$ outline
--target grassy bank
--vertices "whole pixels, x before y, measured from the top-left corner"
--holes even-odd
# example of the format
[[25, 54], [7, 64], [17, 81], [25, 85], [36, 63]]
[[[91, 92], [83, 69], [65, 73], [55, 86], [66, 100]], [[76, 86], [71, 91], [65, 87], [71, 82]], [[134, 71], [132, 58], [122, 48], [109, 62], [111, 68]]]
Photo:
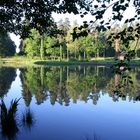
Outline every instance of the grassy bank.
[[[92, 59], [89, 61], [70, 61], [62, 60], [64, 61], [54, 60], [56, 61], [52, 60], [41, 60], [38, 58], [30, 59], [32, 58], [22, 57], [11, 57], [7, 58], [0, 58], [0, 63], [1, 67], [3, 65], [13, 66], [11, 65], [18, 66], [29, 66], [46, 65], [58, 66], [61, 65], [111, 65], [115, 63], [115, 60], [112, 58], [96, 58]], [[140, 59], [136, 59], [132, 60], [130, 64], [136, 66], [134, 65], [139, 66], [140, 66]]]
[[71, 61], [63, 60], [64, 61], [56, 60], [41, 60], [38, 58], [30, 59], [32, 58], [22, 57], [10, 57], [8, 58], [0, 58], [0, 65], [21, 65], [25, 66], [32, 65], [57, 65], [55, 66], [64, 65], [109, 65], [114, 63], [114, 60], [111, 58], [105, 58], [107, 59], [99, 58], [93, 59], [90, 61], [76, 61], [72, 60], [74, 61], [70, 60]]
[[7, 66], [18, 67], [22, 67], [32, 65], [34, 65], [34, 62], [35, 60], [24, 57], [7, 57], [5, 58], [0, 58], [0, 66]]

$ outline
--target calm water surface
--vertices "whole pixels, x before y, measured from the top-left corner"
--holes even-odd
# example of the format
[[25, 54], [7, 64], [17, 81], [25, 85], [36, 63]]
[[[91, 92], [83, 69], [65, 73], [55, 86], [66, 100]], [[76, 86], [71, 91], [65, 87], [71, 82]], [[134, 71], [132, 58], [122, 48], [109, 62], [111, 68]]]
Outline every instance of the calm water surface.
[[[112, 73], [110, 68], [104, 67], [90, 67], [92, 66], [82, 67], [78, 66], [76, 67], [43, 67], [35, 68], [31, 67], [27, 68], [21, 68], [17, 69], [0, 67], [0, 98], [3, 99], [7, 107], [8, 108], [12, 99], [21, 98], [19, 102], [17, 114], [17, 123], [19, 131], [10, 138], [9, 139], [21, 140], [139, 140], [140, 138], [140, 68], [134, 68], [129, 75], [132, 78], [134, 85], [124, 86], [119, 93], [115, 92], [117, 86], [120, 82], [120, 76]], [[26, 126], [21, 123], [23, 114], [27, 109], [31, 111], [33, 119], [32, 125]], [[5, 135], [4, 135], [1, 129], [0, 140], [4, 140], [9, 138]]]

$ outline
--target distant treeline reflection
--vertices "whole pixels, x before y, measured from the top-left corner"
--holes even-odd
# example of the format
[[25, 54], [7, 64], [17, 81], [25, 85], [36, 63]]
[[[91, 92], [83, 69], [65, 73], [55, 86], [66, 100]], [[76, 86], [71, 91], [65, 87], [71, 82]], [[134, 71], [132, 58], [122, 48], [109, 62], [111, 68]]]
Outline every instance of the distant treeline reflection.
[[37, 103], [40, 104], [46, 100], [50, 100], [50, 102], [53, 106], [57, 101], [60, 104], [68, 106], [71, 102], [76, 103], [78, 100], [86, 102], [89, 100], [93, 100], [93, 104], [97, 104], [97, 102], [101, 96], [101, 95], [108, 94], [111, 98], [112, 96], [113, 101], [117, 101], [120, 98], [124, 100], [128, 97], [129, 99], [134, 101], [139, 100], [140, 94], [139, 89], [139, 77], [140, 79], [139, 69], [134, 69], [128, 74], [132, 77], [133, 81], [133, 84], [129, 86], [127, 85], [123, 87], [120, 88], [120, 91], [115, 91], [115, 90], [120, 82], [121, 84], [121, 76], [118, 74], [113, 74], [111, 69], [106, 67], [93, 67], [89, 66], [89, 67], [78, 66], [76, 67], [48, 67], [21, 69], [21, 75], [20, 75], [22, 83], [23, 89], [22, 94], [24, 99], [27, 106], [31, 103], [32, 96], [35, 96]]
[[16, 69], [9, 67], [10, 68], [1, 67], [0, 70], [0, 98], [3, 98], [4, 95], [8, 93], [8, 92], [11, 87], [12, 82], [15, 80], [16, 76]]
[[[123, 86], [120, 86], [120, 83], [122, 83], [122, 79], [120, 74], [114, 74], [110, 68], [109, 67], [91, 66], [85, 66], [87, 67], [81, 66], [73, 66], [67, 67], [69, 66], [65, 66], [63, 67], [44, 67], [34, 68], [36, 67], [22, 68], [20, 70], [20, 76], [22, 84], [22, 95], [25, 102], [26, 106], [29, 106], [32, 99], [32, 96], [36, 96], [35, 97], [37, 104], [40, 104], [47, 100], [48, 101], [53, 105], [57, 102], [58, 103], [62, 105], [68, 106], [71, 102], [76, 103], [78, 102], [76, 101], [81, 101], [88, 102], [88, 100], [92, 100], [93, 104], [97, 104], [99, 99], [104, 95], [107, 94], [111, 97], [113, 101], [116, 101], [129, 99], [131, 101], [135, 101], [133, 102], [140, 100], [140, 69], [136, 68], [132, 69], [129, 73], [128, 78], [128, 80], [130, 76], [134, 84], [127, 84], [127, 80]], [[0, 74], [0, 78], [1, 80], [3, 74]], [[7, 89], [4, 91], [8, 91]]]

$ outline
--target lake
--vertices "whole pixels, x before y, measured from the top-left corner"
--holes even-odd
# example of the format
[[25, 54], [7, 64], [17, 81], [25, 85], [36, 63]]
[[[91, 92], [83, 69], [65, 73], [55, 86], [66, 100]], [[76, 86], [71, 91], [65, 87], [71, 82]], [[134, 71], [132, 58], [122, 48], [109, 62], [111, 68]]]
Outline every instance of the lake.
[[[3, 99], [8, 109], [12, 100], [19, 99], [16, 116], [17, 128], [19, 130], [12, 134], [4, 133], [1, 126], [0, 140], [10, 139], [21, 140], [136, 140], [140, 139], [140, 68], [134, 68], [128, 73], [127, 78], [123, 84], [120, 74], [114, 74], [109, 67], [97, 66], [70, 66], [56, 67], [51, 66], [49, 67], [33, 67], [23, 68], [1, 67], [0, 70], [0, 93], [1, 103]], [[28, 121], [27, 124], [23, 119], [23, 115], [30, 111], [32, 121]], [[128, 80], [134, 81], [129, 83]]]

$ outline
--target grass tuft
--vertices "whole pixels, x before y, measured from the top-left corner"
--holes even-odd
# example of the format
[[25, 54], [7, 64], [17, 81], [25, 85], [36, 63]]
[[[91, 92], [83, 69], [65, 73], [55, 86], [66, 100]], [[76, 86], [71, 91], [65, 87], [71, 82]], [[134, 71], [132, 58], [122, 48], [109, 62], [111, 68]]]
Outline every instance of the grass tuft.
[[17, 109], [18, 103], [20, 99], [14, 99], [16, 100], [12, 100], [10, 106], [10, 107], [11, 108], [7, 109], [5, 104], [3, 100], [2, 100], [0, 105], [1, 111], [0, 117], [1, 123], [1, 130], [2, 130], [1, 132], [3, 137], [7, 137], [9, 139], [14, 139], [14, 138], [19, 130], [17, 125], [16, 116]]

